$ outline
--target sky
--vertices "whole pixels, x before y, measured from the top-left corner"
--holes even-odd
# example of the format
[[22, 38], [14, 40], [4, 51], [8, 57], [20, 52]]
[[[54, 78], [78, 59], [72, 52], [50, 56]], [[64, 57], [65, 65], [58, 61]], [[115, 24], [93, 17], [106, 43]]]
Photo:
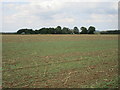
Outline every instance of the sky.
[[78, 0], [6, 0], [2, 0], [0, 4], [0, 12], [1, 10], [0, 18], [2, 21], [0, 27], [2, 30], [2, 32], [15, 32], [20, 29], [26, 28], [30, 28], [34, 30], [37, 29], [39, 29], [43, 27], [54, 27], [61, 26], [63, 29], [63, 27], [67, 27], [71, 29], [73, 29], [75, 26], [79, 28], [83, 26], [88, 28], [89, 26], [93, 26], [97, 29], [95, 30], [101, 30], [99, 31], [118, 29], [118, 2], [119, 0]]

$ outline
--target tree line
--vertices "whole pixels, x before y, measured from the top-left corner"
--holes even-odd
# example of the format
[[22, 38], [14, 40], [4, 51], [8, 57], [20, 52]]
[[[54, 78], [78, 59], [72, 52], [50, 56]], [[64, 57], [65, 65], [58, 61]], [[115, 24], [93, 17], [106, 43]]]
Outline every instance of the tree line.
[[109, 30], [107, 31], [101, 31], [100, 34], [120, 34], [120, 30]]
[[44, 28], [46, 27], [36, 30], [30, 29], [25, 28], [27, 29], [21, 29], [17, 31], [17, 34], [94, 34], [95, 30], [95, 27], [91, 26], [87, 29], [86, 27], [82, 27], [80, 28], [81, 32], [79, 31], [78, 27], [74, 27], [73, 29], [70, 29], [66, 27], [61, 28], [61, 26], [57, 26], [56, 28], [50, 28], [52, 27], [48, 28]]

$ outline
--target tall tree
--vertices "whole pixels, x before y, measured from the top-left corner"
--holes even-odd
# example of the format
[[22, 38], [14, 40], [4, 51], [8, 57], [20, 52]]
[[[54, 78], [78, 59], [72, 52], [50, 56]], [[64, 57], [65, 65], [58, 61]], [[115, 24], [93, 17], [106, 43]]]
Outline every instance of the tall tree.
[[21, 33], [28, 34], [35, 34], [35, 32], [31, 29], [21, 29], [17, 31], [17, 34], [23, 34]]
[[82, 27], [79, 29], [83, 30], [79, 33], [82, 34], [87, 34], [88, 32], [87, 28], [86, 27]]
[[75, 34], [79, 34], [79, 29], [76, 27], [74, 27], [73, 32]]
[[91, 26], [88, 28], [88, 34], [94, 34], [95, 30], [95, 27]]
[[39, 29], [40, 34], [47, 34], [48, 30], [47, 28], [43, 28]]
[[69, 34], [69, 28], [65, 27], [63, 27], [62, 32], [62, 34]]
[[20, 34], [25, 33], [25, 29], [21, 29], [17, 31], [17, 34]]
[[62, 30], [60, 26], [58, 26], [54, 29], [56, 30], [56, 34], [61, 34], [62, 32]]
[[53, 28], [49, 28], [49, 29], [48, 33], [51, 34], [55, 34], [56, 30]]

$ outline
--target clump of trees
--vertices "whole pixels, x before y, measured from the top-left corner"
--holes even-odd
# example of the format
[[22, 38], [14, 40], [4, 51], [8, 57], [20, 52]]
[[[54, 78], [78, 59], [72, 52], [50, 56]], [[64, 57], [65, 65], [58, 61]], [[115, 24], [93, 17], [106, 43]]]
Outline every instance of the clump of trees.
[[101, 31], [100, 34], [120, 34], [120, 30], [109, 30], [107, 31]]
[[66, 27], [61, 28], [61, 26], [57, 26], [56, 28], [50, 28], [52, 27], [48, 28], [44, 28], [46, 27], [36, 30], [28, 29], [21, 29], [17, 31], [17, 34], [94, 34], [95, 30], [95, 27], [91, 26], [88, 28], [88, 31], [86, 27], [81, 27], [80, 30], [81, 28], [81, 33], [78, 28], [79, 27], [75, 27], [72, 29], [70, 29]]
[[95, 27], [91, 26], [88, 28], [88, 31], [86, 27], [81, 27], [81, 28], [82, 32], [81, 30], [80, 34], [94, 34], [95, 30]]
[[34, 33], [36, 32], [31, 29], [21, 29], [16, 32], [19, 34], [36, 34]]
[[88, 32], [87, 28], [85, 27], [81, 27], [82, 32], [81, 30], [80, 34], [87, 34]]

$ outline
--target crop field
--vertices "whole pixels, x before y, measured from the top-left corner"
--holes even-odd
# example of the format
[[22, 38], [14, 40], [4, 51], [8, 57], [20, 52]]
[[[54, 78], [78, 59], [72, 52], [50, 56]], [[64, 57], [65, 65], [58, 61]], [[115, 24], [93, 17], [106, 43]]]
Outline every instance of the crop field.
[[5, 88], [117, 88], [118, 86], [118, 35], [3, 35], [2, 38], [2, 71], [3, 69], [2, 76], [2, 86]]

